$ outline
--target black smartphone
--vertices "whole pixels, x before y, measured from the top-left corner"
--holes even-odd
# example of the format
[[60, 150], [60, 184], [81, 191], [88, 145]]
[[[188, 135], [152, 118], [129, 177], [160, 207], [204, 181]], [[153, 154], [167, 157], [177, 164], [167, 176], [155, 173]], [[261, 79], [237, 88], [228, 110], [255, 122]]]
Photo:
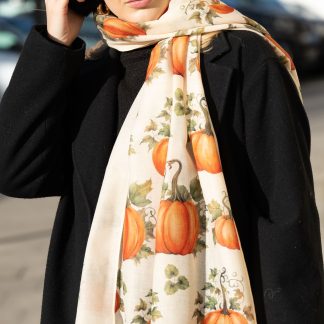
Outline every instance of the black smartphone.
[[77, 0], [70, 0], [68, 5], [69, 7], [70, 8], [79, 14], [84, 15], [82, 16], [87, 16], [97, 8], [101, 1], [102, 0], [86, 0], [82, 2], [78, 2]]

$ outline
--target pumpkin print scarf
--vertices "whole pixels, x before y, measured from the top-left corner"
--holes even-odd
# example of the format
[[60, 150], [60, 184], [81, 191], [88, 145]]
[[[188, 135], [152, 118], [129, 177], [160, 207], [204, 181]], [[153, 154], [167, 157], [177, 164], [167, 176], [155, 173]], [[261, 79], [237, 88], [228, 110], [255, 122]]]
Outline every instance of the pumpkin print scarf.
[[128, 51], [153, 44], [145, 80], [128, 113], [115, 142], [105, 172], [88, 240], [82, 272], [76, 320], [77, 324], [146, 323], [180, 324], [198, 323], [211, 324], [224, 323], [247, 324], [257, 323], [249, 277], [224, 178], [216, 135], [209, 113], [200, 71], [200, 54], [202, 34], [213, 31], [242, 29], [254, 32], [271, 44], [292, 77], [301, 97], [299, 81], [294, 64], [286, 51], [272, 38], [264, 27], [221, 1], [213, 0], [171, 0], [168, 9], [156, 20], [138, 23], [124, 21], [110, 14], [96, 16], [97, 27], [109, 46], [120, 51]]

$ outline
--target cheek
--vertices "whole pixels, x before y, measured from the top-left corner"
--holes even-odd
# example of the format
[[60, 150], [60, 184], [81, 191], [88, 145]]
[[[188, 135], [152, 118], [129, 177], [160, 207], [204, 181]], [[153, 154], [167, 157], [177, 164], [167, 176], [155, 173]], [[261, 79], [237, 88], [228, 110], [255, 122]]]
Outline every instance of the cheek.
[[124, 0], [105, 0], [105, 2], [111, 12], [112, 11], [116, 16], [120, 16], [118, 15], [121, 14], [122, 10], [122, 6], [121, 2]]

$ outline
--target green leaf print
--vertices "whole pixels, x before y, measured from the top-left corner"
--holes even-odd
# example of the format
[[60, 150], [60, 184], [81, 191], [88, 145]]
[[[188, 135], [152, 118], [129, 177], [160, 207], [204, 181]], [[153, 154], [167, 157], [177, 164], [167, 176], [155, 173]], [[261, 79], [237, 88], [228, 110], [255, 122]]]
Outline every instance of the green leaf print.
[[206, 224], [207, 220], [206, 209], [207, 211], [206, 205], [204, 200], [201, 200], [197, 205], [200, 221], [201, 229], [201, 233], [204, 233], [206, 230]]
[[202, 1], [201, 1], [197, 3], [195, 7], [195, 8], [199, 10], [203, 10], [205, 6], [205, 3]]
[[197, 317], [197, 324], [199, 323], [203, 323], [204, 315], [201, 310], [197, 309], [195, 309], [194, 314], [193, 312], [192, 318]]
[[197, 176], [191, 180], [190, 183], [190, 193], [193, 199], [197, 202], [198, 202], [203, 199], [202, 189], [200, 183], [198, 176]]
[[252, 306], [250, 305], [246, 306], [244, 306], [243, 311], [246, 317], [249, 321], [253, 321], [254, 320], [254, 316], [252, 310]]
[[207, 21], [209, 24], [213, 24], [213, 19], [214, 15], [212, 10], [211, 10], [209, 11], [208, 11], [205, 17]]
[[170, 295], [176, 293], [178, 289], [177, 284], [169, 280], [168, 280], [165, 285], [165, 288], [164, 289], [167, 295]]
[[178, 277], [177, 286], [178, 288], [184, 290], [188, 288], [189, 287], [189, 283], [188, 279], [184, 276], [180, 276]]
[[214, 244], [217, 244], [216, 236], [215, 231], [213, 228], [212, 232], [212, 236]]
[[165, 274], [168, 279], [170, 279], [177, 276], [179, 273], [178, 269], [174, 265], [170, 264], [169, 263], [165, 269]]
[[158, 320], [157, 319], [162, 317], [161, 313], [155, 305], [151, 310], [150, 314], [151, 316], [152, 321]]
[[154, 225], [151, 221], [145, 221], [145, 225], [146, 235], [147, 238], [151, 238], [153, 239], [155, 238], [153, 232], [155, 227], [155, 223]]
[[157, 128], [157, 124], [151, 119], [150, 118], [150, 122], [145, 128], [145, 132], [150, 131], [155, 131]]
[[125, 283], [123, 282], [122, 286], [123, 292], [123, 294], [126, 294], [127, 292], [127, 287]]
[[166, 102], [164, 106], [164, 107], [168, 109], [171, 109], [173, 102], [173, 98], [166, 97], [168, 98], [166, 98]]
[[155, 67], [152, 72], [151, 74], [146, 81], [148, 85], [149, 84], [150, 84], [154, 78], [157, 78], [162, 74], [166, 72], [161, 68], [159, 67]]
[[217, 309], [216, 305], [217, 303], [217, 301], [215, 297], [211, 296], [206, 296], [207, 298], [207, 302], [206, 300], [205, 307], [206, 307], [210, 309]]
[[192, 132], [196, 130], [196, 126], [197, 124], [195, 120], [191, 119], [189, 119], [188, 122], [187, 126], [187, 130], [188, 132]]
[[170, 124], [164, 123], [162, 123], [162, 127], [159, 132], [158, 135], [162, 135], [166, 137], [170, 137]]
[[198, 47], [198, 41], [197, 40], [193, 40], [191, 41], [190, 42], [191, 46], [194, 47]]
[[212, 216], [212, 221], [216, 220], [216, 219], [222, 215], [222, 210], [220, 205], [216, 200], [212, 199], [210, 203], [207, 206], [208, 210]]
[[128, 155], [135, 154], [136, 154], [136, 150], [130, 145], [129, 146]]
[[152, 288], [151, 290], [150, 288], [148, 295], [147, 293], [146, 297], [151, 297], [150, 299], [150, 303], [153, 304], [155, 304], [159, 302], [158, 294], [157, 292], [153, 292]]
[[125, 282], [124, 283], [121, 269], [118, 269], [117, 278], [117, 288], [118, 286], [119, 290], [122, 290], [123, 294], [126, 294], [127, 292], [127, 288]]
[[231, 297], [233, 298], [229, 298], [229, 308], [235, 310], [239, 310], [240, 308], [240, 304], [237, 302], [238, 298], [236, 297]]
[[135, 206], [142, 207], [146, 206], [151, 203], [151, 200], [147, 199], [147, 197], [148, 193], [152, 191], [152, 180], [150, 179], [141, 184], [133, 183], [130, 185], [129, 190], [129, 198], [130, 200]]
[[136, 315], [131, 322], [131, 323], [146, 324], [147, 324], [147, 322], [144, 318], [144, 317], [140, 315]]
[[147, 304], [141, 297], [140, 299], [140, 303], [137, 305], [135, 305], [135, 311], [146, 310], [147, 308]]
[[161, 198], [165, 199], [163, 198], [166, 196], [168, 192], [168, 184], [167, 182], [163, 182], [162, 187], [161, 194]]
[[244, 295], [242, 291], [238, 288], [236, 289], [235, 290], [235, 297], [237, 297], [239, 299], [244, 297]]
[[206, 28], [203, 27], [195, 29], [192, 33], [192, 35], [203, 34], [205, 29]]
[[202, 250], [207, 248], [206, 243], [206, 242], [199, 238], [198, 238], [196, 242], [196, 244], [193, 250], [193, 253], [195, 257], [197, 253], [202, 251]]
[[146, 258], [150, 256], [150, 255], [154, 255], [154, 253], [151, 249], [150, 247], [145, 244], [144, 243], [141, 247], [141, 248], [137, 254], [134, 259], [135, 263], [139, 263], [142, 258]]
[[182, 101], [183, 99], [183, 90], [181, 88], [177, 88], [175, 92], [175, 97], [177, 101]]
[[185, 114], [185, 107], [180, 103], [176, 103], [175, 106], [174, 110], [177, 116], [181, 116]]
[[142, 323], [146, 324], [157, 319], [161, 317], [163, 317], [157, 306], [151, 306], [154, 304], [158, 302], [159, 298], [157, 297], [158, 293], [154, 292], [153, 292], [151, 288], [148, 293], [147, 293], [145, 297], [145, 301], [144, 298], [140, 298], [139, 303], [140, 304], [136, 305], [134, 311], [140, 313], [135, 316], [131, 322], [132, 323]]
[[187, 189], [184, 185], [178, 185], [177, 187], [182, 201], [186, 201], [190, 200], [190, 195]]
[[210, 270], [210, 274], [208, 278], [210, 280], [215, 280], [216, 277], [218, 273], [218, 270], [215, 268], [211, 268]]
[[168, 264], [165, 269], [165, 273], [166, 277], [174, 280], [168, 280], [166, 281], [164, 289], [167, 295], [170, 295], [176, 293], [179, 289], [184, 290], [188, 288], [189, 287], [189, 283], [188, 279], [184, 276], [183, 275], [179, 275], [179, 271], [177, 267], [171, 264]]
[[203, 286], [202, 290], [214, 290], [215, 288], [215, 286], [210, 282], [205, 282], [204, 286]]
[[200, 13], [199, 11], [195, 11], [189, 18], [190, 20], [193, 19], [197, 22], [195, 23], [201, 24], [202, 22], [201, 18]]
[[148, 145], [148, 151], [149, 151], [158, 143], [154, 138], [154, 137], [150, 135], [145, 135], [147, 136], [144, 136], [141, 142], [140, 143], [140, 144], [147, 143]]
[[160, 111], [162, 112], [157, 116], [157, 118], [161, 117], [165, 119], [166, 121], [170, 120], [171, 116], [169, 112], [165, 110]]
[[194, 73], [196, 70], [197, 69], [196, 64], [196, 58], [191, 58], [189, 61], [189, 70], [190, 74]]
[[198, 292], [197, 291], [197, 296], [195, 300], [195, 304], [194, 302], [195, 306], [196, 304], [200, 304], [203, 303], [203, 296]]

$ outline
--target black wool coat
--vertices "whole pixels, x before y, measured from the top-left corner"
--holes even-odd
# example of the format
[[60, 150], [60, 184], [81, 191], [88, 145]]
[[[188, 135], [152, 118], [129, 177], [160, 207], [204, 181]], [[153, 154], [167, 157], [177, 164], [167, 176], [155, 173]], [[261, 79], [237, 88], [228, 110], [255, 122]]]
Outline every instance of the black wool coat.
[[[255, 33], [237, 30], [223, 32], [212, 41], [212, 50], [201, 54], [202, 78], [213, 124], [217, 135], [225, 179], [249, 274], [259, 324], [324, 324], [324, 280], [319, 218], [315, 200], [312, 170], [310, 162], [310, 129], [308, 119], [292, 80], [268, 43]], [[96, 59], [85, 59], [85, 42], [78, 37], [70, 48], [48, 39], [45, 25], [35, 25], [30, 32], [9, 85], [0, 103], [0, 192], [10, 197], [29, 198], [60, 196], [59, 203], [51, 239], [46, 270], [41, 324], [72, 324], [75, 320], [78, 293], [85, 248], [107, 162], [122, 122], [117, 115], [117, 87], [123, 72], [117, 51], [107, 46]], [[137, 76], [144, 81], [144, 70]], [[140, 88], [136, 86], [130, 102]]]

